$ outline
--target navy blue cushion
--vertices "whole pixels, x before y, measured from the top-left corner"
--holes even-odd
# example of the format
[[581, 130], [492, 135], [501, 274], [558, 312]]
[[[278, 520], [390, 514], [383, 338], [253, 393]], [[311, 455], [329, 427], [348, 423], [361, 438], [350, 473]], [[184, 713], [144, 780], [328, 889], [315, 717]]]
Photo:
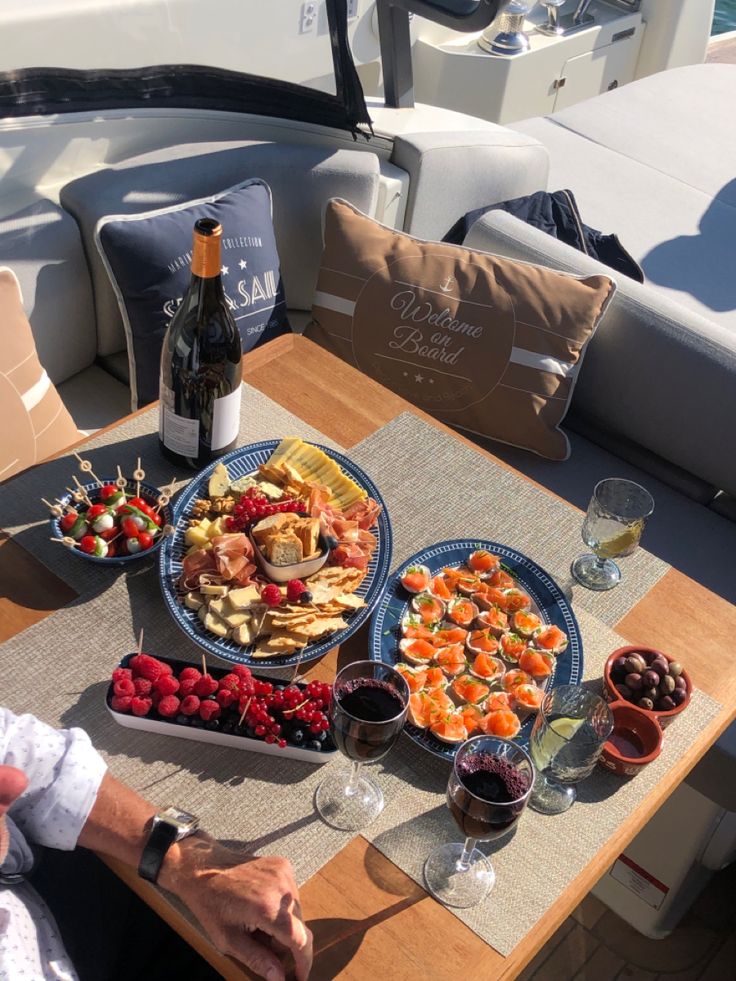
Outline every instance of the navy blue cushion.
[[217, 195], [137, 215], [102, 217], [95, 228], [94, 239], [115, 290], [126, 332], [133, 406], [138, 408], [158, 398], [160, 355], [165, 331], [189, 284], [193, 225], [198, 218], [214, 218], [222, 224], [222, 282], [233, 316], [240, 330], [243, 352], [290, 330], [271, 215], [271, 192], [266, 182], [254, 178]]

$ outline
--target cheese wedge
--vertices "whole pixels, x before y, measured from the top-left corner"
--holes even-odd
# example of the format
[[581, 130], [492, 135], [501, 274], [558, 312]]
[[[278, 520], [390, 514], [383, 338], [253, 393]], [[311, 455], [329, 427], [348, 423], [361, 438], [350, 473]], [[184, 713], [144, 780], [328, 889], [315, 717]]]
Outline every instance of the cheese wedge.
[[255, 605], [260, 605], [260, 595], [256, 586], [251, 585], [249, 586], [232, 590], [227, 594], [227, 601], [230, 607], [233, 612], [246, 610]]

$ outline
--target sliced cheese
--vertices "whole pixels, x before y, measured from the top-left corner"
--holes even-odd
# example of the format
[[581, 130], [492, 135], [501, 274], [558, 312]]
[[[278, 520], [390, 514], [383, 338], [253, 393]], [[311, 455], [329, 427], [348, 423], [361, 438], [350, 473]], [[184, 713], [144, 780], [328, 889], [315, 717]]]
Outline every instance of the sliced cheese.
[[229, 587], [225, 585], [211, 584], [205, 584], [200, 586], [200, 590], [203, 595], [210, 597], [224, 597], [228, 592]]
[[230, 590], [227, 596], [227, 601], [232, 611], [235, 612], [245, 610], [255, 605], [260, 605], [260, 595], [256, 586], [251, 585], [243, 588]]
[[205, 628], [219, 637], [224, 638], [228, 636], [230, 632], [228, 625], [214, 612], [208, 611], [204, 619], [204, 624]]

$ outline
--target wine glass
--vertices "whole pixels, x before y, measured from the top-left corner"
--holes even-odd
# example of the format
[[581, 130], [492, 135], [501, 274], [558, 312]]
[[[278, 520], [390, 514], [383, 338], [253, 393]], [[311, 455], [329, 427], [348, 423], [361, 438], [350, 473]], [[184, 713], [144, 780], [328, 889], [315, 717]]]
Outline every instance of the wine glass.
[[621, 580], [621, 571], [612, 558], [631, 555], [638, 545], [647, 520], [654, 511], [654, 501], [648, 491], [637, 483], [621, 478], [608, 478], [599, 482], [594, 489], [582, 527], [582, 540], [592, 549], [594, 554], [586, 553], [575, 559], [571, 566], [572, 575], [582, 586], [599, 591], [611, 589]]
[[580, 686], [566, 685], [553, 688], [543, 699], [531, 733], [529, 750], [536, 773], [530, 804], [532, 808], [546, 814], [557, 814], [569, 809], [576, 797], [575, 784], [587, 777], [595, 766], [603, 746], [613, 728], [613, 715], [605, 700]]
[[409, 688], [403, 676], [393, 668], [380, 662], [360, 661], [346, 666], [336, 675], [330, 709], [330, 727], [332, 736], [340, 752], [351, 761], [353, 766], [330, 772], [316, 790], [315, 802], [318, 812], [329, 825], [346, 830], [359, 830], [373, 821], [383, 811], [384, 801], [382, 791], [376, 782], [362, 772], [363, 763], [379, 761], [390, 751], [404, 727], [409, 701]]
[[487, 896], [494, 884], [495, 874], [489, 859], [474, 846], [478, 840], [487, 841], [494, 840], [509, 832], [519, 819], [528, 801], [534, 782], [534, 769], [529, 756], [518, 744], [492, 736], [478, 736], [468, 740], [458, 748], [447, 788], [448, 808], [465, 837], [465, 842], [445, 844], [432, 851], [425, 862], [424, 877], [429, 891], [439, 900], [449, 906], [464, 908], [475, 906]]

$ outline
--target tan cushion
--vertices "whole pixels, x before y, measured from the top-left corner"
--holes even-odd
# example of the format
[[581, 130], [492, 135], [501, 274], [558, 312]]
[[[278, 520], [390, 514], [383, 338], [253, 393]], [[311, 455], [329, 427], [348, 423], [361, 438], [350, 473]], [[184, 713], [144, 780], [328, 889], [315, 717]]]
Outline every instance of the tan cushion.
[[325, 221], [325, 245], [312, 314], [306, 335], [394, 391], [450, 425], [526, 449], [553, 460], [565, 460], [571, 451], [567, 437], [559, 428], [567, 410], [585, 348], [616, 288], [612, 280], [602, 274], [579, 278], [457, 246], [423, 241], [378, 224], [342, 200], [329, 203]]
[[0, 480], [4, 480], [24, 469], [63, 449], [79, 439], [81, 435], [38, 359], [31, 329], [23, 309], [20, 288], [15, 274], [9, 268], [0, 268], [0, 327], [2, 334], [0, 349], [0, 414], [3, 434], [0, 443]]

